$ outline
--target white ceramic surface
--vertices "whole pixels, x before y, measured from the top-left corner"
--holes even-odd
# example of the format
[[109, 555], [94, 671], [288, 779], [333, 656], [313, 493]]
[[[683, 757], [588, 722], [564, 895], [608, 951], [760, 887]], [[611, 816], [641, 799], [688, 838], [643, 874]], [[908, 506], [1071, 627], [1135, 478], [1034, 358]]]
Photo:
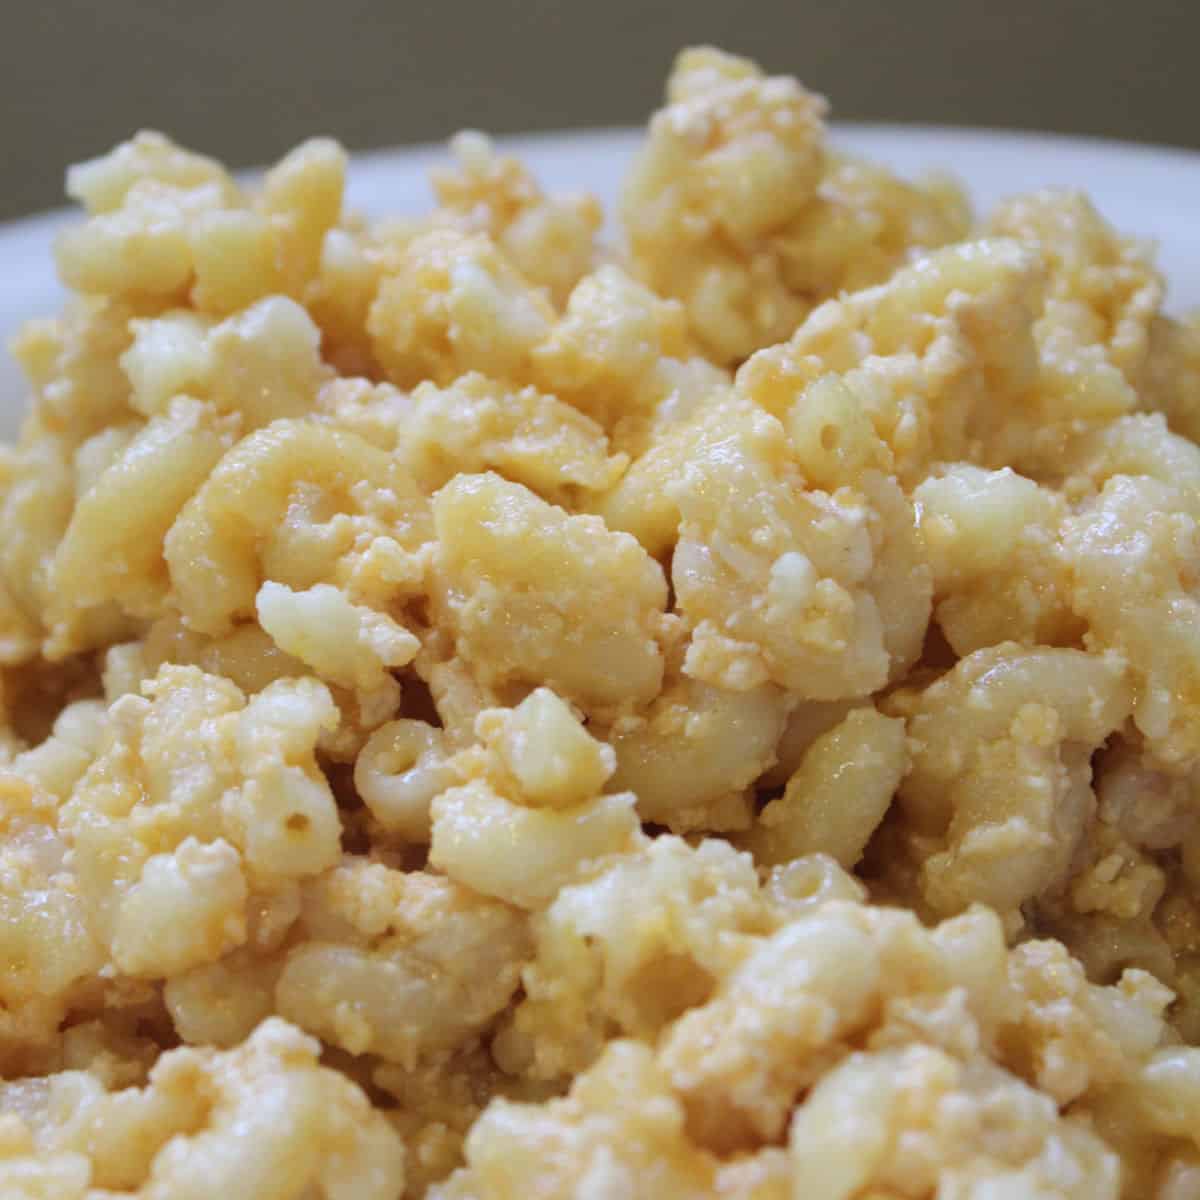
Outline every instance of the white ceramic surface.
[[[1155, 238], [1170, 287], [1168, 307], [1177, 312], [1200, 306], [1200, 154], [1158, 147], [1004, 131], [876, 125], [835, 125], [834, 142], [850, 151], [886, 164], [908, 177], [930, 170], [950, 170], [966, 183], [979, 213], [985, 213], [1003, 196], [1046, 186], [1076, 187], [1088, 192], [1104, 215], [1123, 231]], [[55, 279], [51, 249], [54, 234], [73, 214], [59, 210], [0, 226], [0, 345], [5, 345], [24, 319], [56, 312], [63, 294]], [[557, 134], [506, 140], [501, 144], [523, 156], [548, 190], [591, 190], [610, 208], [623, 172], [640, 136], [636, 131], [612, 130]], [[431, 203], [425, 175], [430, 164], [446, 157], [444, 147], [419, 147], [360, 156], [351, 169], [349, 203], [373, 215], [422, 212]], [[0, 436], [11, 437], [24, 405], [23, 384], [10, 355], [0, 351]]]

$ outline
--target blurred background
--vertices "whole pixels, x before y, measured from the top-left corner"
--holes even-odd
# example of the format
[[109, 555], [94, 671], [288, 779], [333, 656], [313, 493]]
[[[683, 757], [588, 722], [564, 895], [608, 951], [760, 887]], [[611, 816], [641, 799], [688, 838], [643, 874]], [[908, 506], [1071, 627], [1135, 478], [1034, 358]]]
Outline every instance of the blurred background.
[[306, 135], [327, 132], [357, 150], [439, 139], [467, 124], [498, 132], [639, 123], [657, 103], [671, 56], [683, 44], [706, 41], [750, 55], [774, 71], [794, 73], [833, 100], [835, 117], [1040, 129], [1200, 147], [1199, 0], [1142, 0], [1118, 5], [1076, 0], [846, 0], [835, 3], [620, 0], [323, 0], [158, 0], [10, 0], [0, 38], [0, 121], [6, 158], [0, 220], [61, 202], [64, 165], [102, 151], [141, 126], [153, 127], [239, 166], [270, 160]]

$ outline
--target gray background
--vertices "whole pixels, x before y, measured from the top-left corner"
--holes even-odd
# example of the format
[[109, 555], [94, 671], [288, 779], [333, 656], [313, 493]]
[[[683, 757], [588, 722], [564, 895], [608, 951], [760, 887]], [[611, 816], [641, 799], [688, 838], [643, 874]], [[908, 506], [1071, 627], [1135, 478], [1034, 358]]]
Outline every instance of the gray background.
[[5, 0], [0, 28], [0, 124], [5, 156], [0, 218], [56, 204], [66, 163], [99, 152], [140, 126], [154, 127], [240, 166], [270, 159], [307, 134], [330, 133], [357, 149], [441, 138], [465, 124], [497, 132], [637, 122], [656, 104], [672, 53], [687, 42], [708, 41], [752, 55], [774, 70], [789, 71], [831, 97], [836, 116], [1045, 129], [1200, 147], [1200, 0], [921, 0], [843, 0], [837, 3], [763, 3], [512, 0], [399, 3], [395, 0], [188, 0]]

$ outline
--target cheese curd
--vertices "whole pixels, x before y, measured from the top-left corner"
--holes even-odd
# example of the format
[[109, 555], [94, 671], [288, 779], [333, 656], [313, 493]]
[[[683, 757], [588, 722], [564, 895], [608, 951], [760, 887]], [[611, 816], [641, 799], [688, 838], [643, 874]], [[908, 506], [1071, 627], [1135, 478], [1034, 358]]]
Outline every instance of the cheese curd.
[[455, 137], [431, 213], [370, 222], [343, 207], [347, 156], [330, 140], [305, 142], [246, 191], [218, 164], [147, 132], [67, 175], [86, 213], [55, 249], [71, 298], [60, 317], [29, 323], [12, 347], [29, 381], [30, 415], [0, 462], [0, 1193], [7, 1200], [185, 1200], [223, 1193], [241, 1200], [706, 1200], [1195, 1200], [1200, 1176], [1200, 318], [1169, 315], [1150, 246], [1116, 232], [1079, 193], [1019, 195], [977, 221], [949, 180], [905, 181], [826, 145], [823, 100], [743, 59], [701, 47], [681, 53], [622, 194], [618, 244], [601, 244], [601, 208], [588, 195], [552, 195], [478, 132]]

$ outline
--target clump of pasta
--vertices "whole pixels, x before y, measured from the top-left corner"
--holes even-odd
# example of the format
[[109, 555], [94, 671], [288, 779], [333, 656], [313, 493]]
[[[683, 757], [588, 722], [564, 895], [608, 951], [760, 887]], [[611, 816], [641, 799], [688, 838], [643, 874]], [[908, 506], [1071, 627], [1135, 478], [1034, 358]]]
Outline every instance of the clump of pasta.
[[681, 53], [623, 190], [614, 243], [591, 196], [551, 193], [479, 132], [455, 137], [429, 213], [368, 220], [345, 206], [346, 154], [323, 138], [302, 144], [248, 189], [217, 163], [148, 132], [69, 172], [68, 191], [86, 211], [55, 249], [70, 299], [61, 316], [29, 323], [13, 346], [29, 382], [30, 412], [0, 466], [0, 1194], [13, 1200], [187, 1200], [222, 1193], [251, 1200], [570, 1200], [586, 1198], [1190, 1200], [1200, 1188], [1200, 320], [1163, 311], [1165, 287], [1146, 243], [1119, 234], [1081, 194], [1039, 191], [976, 219], [950, 180], [905, 181], [828, 144], [823, 99], [717, 49]]

